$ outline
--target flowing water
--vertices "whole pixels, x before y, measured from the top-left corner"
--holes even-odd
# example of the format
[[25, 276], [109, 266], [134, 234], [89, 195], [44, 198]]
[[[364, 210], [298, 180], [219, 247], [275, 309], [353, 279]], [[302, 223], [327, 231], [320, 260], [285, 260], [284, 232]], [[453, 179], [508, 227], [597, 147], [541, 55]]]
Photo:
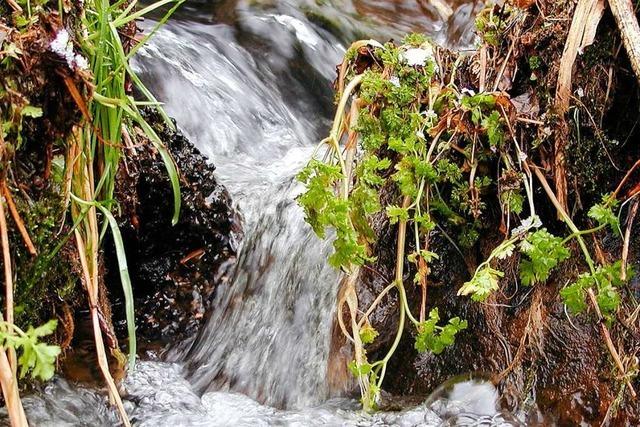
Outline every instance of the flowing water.
[[[448, 3], [455, 13], [446, 19], [447, 11], [420, 0], [350, 0], [191, 1], [169, 22], [139, 54], [135, 64], [142, 77], [190, 139], [217, 167], [220, 181], [227, 186], [244, 220], [245, 236], [232, 282], [218, 289], [210, 317], [193, 343], [177, 343], [161, 361], [142, 361], [124, 383], [127, 409], [138, 426], [283, 425], [428, 425], [481, 423], [499, 425], [506, 422], [498, 410], [496, 390], [484, 381], [468, 380], [445, 385], [431, 400], [409, 410], [370, 416], [360, 413], [354, 400], [331, 397], [325, 380], [330, 328], [339, 276], [325, 262], [330, 245], [313, 236], [293, 198], [302, 190], [293, 178], [328, 128], [333, 106], [331, 82], [348, 42], [357, 38], [399, 39], [406, 31], [421, 31], [432, 35], [436, 41], [461, 48], [472, 43], [471, 18], [481, 2], [457, 1]], [[114, 425], [118, 420], [98, 391], [56, 379], [39, 393], [24, 400], [27, 411], [34, 425]]]

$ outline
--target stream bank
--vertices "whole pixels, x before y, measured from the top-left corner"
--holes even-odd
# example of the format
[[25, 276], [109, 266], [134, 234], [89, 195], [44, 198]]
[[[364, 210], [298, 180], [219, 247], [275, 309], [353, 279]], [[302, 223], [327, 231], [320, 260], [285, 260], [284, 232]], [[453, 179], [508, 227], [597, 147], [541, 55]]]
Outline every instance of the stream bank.
[[[404, 87], [402, 77], [423, 67], [394, 68], [393, 49], [408, 54], [417, 48], [435, 62], [430, 92], [417, 90], [414, 98], [422, 115], [435, 114], [437, 126], [424, 133], [439, 157], [453, 146], [463, 178], [472, 179], [462, 194], [434, 171], [436, 208], [426, 214], [434, 223], [424, 237], [429, 252], [423, 265], [411, 256], [398, 262], [398, 220], [402, 197], [410, 195], [411, 179], [400, 174], [406, 167], [400, 142], [382, 146], [374, 155], [391, 159], [391, 165], [380, 166], [380, 202], [385, 208], [368, 217], [374, 238], [362, 234], [359, 238], [372, 260], [357, 268], [341, 265], [344, 271], [357, 271], [355, 293], [345, 279], [337, 300], [345, 326], [334, 322], [329, 372], [336, 388], [358, 395], [356, 377], [366, 384], [371, 367], [390, 357], [382, 390], [393, 395], [426, 396], [450, 377], [469, 372], [485, 372], [500, 389], [503, 404], [513, 412], [527, 414], [526, 423], [548, 425], [634, 425], [640, 422], [640, 407], [632, 389], [638, 390], [638, 279], [629, 272], [625, 281], [617, 281], [611, 317], [599, 320], [600, 310], [593, 307], [576, 316], [571, 302], [561, 297], [592, 261], [583, 259], [583, 250], [592, 252], [599, 265], [611, 265], [621, 258], [636, 272], [640, 266], [639, 227], [633, 212], [637, 204], [640, 148], [637, 144], [638, 82], [621, 44], [619, 28], [608, 10], [589, 16], [593, 40], [585, 36], [576, 59], [567, 64], [575, 23], [574, 2], [526, 2], [521, 6], [488, 6], [475, 21], [481, 41], [477, 51], [464, 56], [427, 43], [382, 48], [371, 42], [363, 42], [346, 55], [336, 87], [339, 92], [359, 76], [363, 82], [345, 113], [345, 121], [354, 120], [353, 105], [365, 106], [354, 117], [367, 119], [349, 128], [345, 153], [355, 138], [373, 145], [373, 137], [352, 134], [376, 126], [377, 111], [383, 133], [393, 128], [386, 115]], [[579, 229], [590, 230], [599, 224], [593, 209], [608, 194], [616, 195], [625, 208], [618, 214], [621, 228], [588, 232], [584, 249], [575, 241], [568, 246], [571, 257], [533, 286], [525, 283], [526, 249], [495, 256], [496, 247], [517, 235], [515, 226], [535, 213], [548, 232], [561, 236], [572, 235], [559, 211], [562, 204]], [[401, 280], [406, 291], [407, 310], [417, 313], [434, 313], [442, 319], [463, 319], [467, 322], [442, 349], [418, 352], [422, 323], [415, 329], [405, 316], [395, 281]], [[511, 207], [503, 198], [505, 191], [523, 191], [527, 183], [514, 183], [509, 168], [490, 162], [491, 156], [504, 151], [504, 136], [519, 147], [517, 159], [532, 176], [531, 205]], [[484, 134], [492, 123], [472, 117], [470, 104], [482, 96], [493, 97], [498, 114], [488, 137]], [[365, 352], [352, 351], [351, 322], [356, 319], [362, 326], [359, 332]], [[418, 251], [410, 218], [405, 253]], [[383, 79], [401, 78], [385, 87], [366, 73], [380, 73]], [[497, 271], [491, 280], [471, 280], [490, 267]], [[358, 297], [357, 315], [348, 307], [350, 291]], [[357, 165], [353, 179], [354, 193], [362, 187]], [[318, 220], [311, 206], [303, 204], [312, 225]], [[476, 110], [479, 117], [489, 117], [490, 108]], [[467, 296], [470, 285], [485, 293]], [[447, 144], [435, 145], [439, 138], [450, 138]], [[447, 96], [459, 102], [448, 108]], [[441, 90], [439, 81], [452, 83]], [[344, 367], [353, 359], [351, 373]], [[470, 133], [469, 146], [463, 138]]]
[[[0, 57], [2, 61], [0, 83], [2, 170], [2, 185], [5, 221], [10, 212], [8, 227], [8, 246], [3, 246], [5, 267], [16, 279], [12, 303], [4, 293], [5, 316], [15, 307], [15, 322], [26, 331], [28, 326], [42, 324], [51, 319], [57, 320], [57, 328], [47, 344], [58, 346], [60, 368], [71, 378], [93, 381], [98, 373], [93, 350], [90, 307], [85, 291], [87, 286], [74, 235], [78, 219], [68, 209], [74, 202], [73, 142], [81, 138], [82, 126], [96, 111], [89, 111], [96, 82], [81, 51], [86, 48], [81, 37], [68, 31], [78, 25], [85, 10], [69, 5], [63, 12], [40, 5], [26, 11], [16, 4], [2, 5], [0, 17]], [[113, 209], [118, 231], [118, 242], [104, 229], [95, 255], [99, 268], [96, 277], [100, 328], [107, 346], [114, 375], [122, 376], [122, 351], [128, 350], [127, 299], [122, 273], [128, 269], [128, 280], [133, 281], [134, 317], [141, 350], [163, 351], [169, 343], [192, 340], [204, 318], [217, 285], [228, 280], [242, 235], [241, 220], [227, 191], [214, 176], [215, 168], [188, 139], [152, 107], [146, 107], [136, 119], [122, 125], [122, 139], [111, 143], [123, 151], [125, 157], [112, 178], [103, 178], [96, 188], [113, 185], [113, 199], [101, 202]], [[164, 149], [174, 162], [180, 164], [179, 181], [182, 209], [179, 219], [174, 222], [173, 182]], [[141, 32], [136, 25], [126, 25], [120, 31], [121, 40], [131, 40]], [[99, 176], [106, 170], [101, 156], [112, 156], [106, 148], [104, 154], [98, 151], [94, 173]], [[132, 80], [122, 82], [129, 94], [133, 93]], [[125, 41], [122, 48], [128, 52], [134, 45]], [[120, 259], [119, 249], [125, 252], [126, 262]], [[106, 136], [97, 136], [98, 142], [105, 142]], [[96, 364], [87, 364], [87, 357]]]

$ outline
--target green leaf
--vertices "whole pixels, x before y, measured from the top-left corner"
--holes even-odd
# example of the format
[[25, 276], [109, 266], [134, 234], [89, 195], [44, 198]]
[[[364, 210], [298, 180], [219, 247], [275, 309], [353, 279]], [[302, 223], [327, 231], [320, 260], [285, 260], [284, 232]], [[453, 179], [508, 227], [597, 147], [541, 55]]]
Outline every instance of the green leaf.
[[126, 255], [123, 241], [118, 224], [109, 210], [98, 204], [95, 204], [105, 216], [109, 224], [112, 234], [116, 250], [116, 254], [121, 284], [125, 300], [125, 314], [128, 336], [129, 370], [132, 371], [135, 369], [135, 361], [137, 350], [135, 319], [134, 299], [131, 280], [129, 275]]
[[413, 167], [414, 157], [410, 156], [402, 159], [395, 167], [397, 171], [392, 177], [398, 186], [402, 195], [414, 198], [417, 194], [418, 190], [417, 181]]
[[570, 257], [570, 251], [562, 244], [562, 239], [551, 234], [545, 229], [541, 229], [529, 234], [520, 246], [521, 252], [526, 256], [521, 260], [520, 269], [520, 277], [523, 284], [527, 286], [546, 281], [549, 276], [551, 271], [561, 262]]
[[500, 112], [493, 110], [489, 116], [485, 117], [481, 124], [485, 128], [490, 146], [497, 148], [501, 148], [504, 143], [505, 138]]
[[430, 163], [424, 160], [418, 160], [415, 165], [415, 172], [418, 178], [423, 178], [429, 183], [435, 183], [438, 177], [438, 174], [435, 167]]
[[409, 213], [408, 208], [403, 208], [396, 205], [391, 205], [386, 207], [386, 213], [390, 220], [390, 223], [393, 224], [397, 223], [400, 221], [408, 221], [409, 217]]
[[478, 270], [470, 280], [464, 283], [462, 287], [458, 291], [458, 295], [467, 295], [471, 294], [472, 300], [479, 302], [484, 301], [491, 293], [499, 288], [499, 281], [504, 275], [504, 273], [498, 270], [493, 269], [488, 264]]
[[441, 327], [436, 324], [441, 320], [437, 308], [435, 308], [429, 312], [429, 319], [418, 324], [417, 329], [418, 334], [414, 346], [420, 352], [432, 351], [435, 354], [440, 354], [447, 347], [454, 343], [456, 334], [462, 330], [466, 329], [468, 325], [466, 320], [461, 320], [457, 317], [451, 318], [445, 326]]
[[599, 225], [609, 225], [614, 233], [619, 236], [621, 233], [619, 221], [617, 215], [612, 211], [620, 203], [616, 200], [611, 198], [611, 197], [607, 195], [603, 197], [602, 202], [591, 207], [588, 213], [588, 216], [598, 222]]
[[367, 324], [365, 326], [360, 329], [360, 338], [363, 344], [368, 344], [373, 343], [375, 339], [379, 334], [371, 325]]
[[511, 241], [507, 241], [499, 246], [492, 252], [492, 256], [496, 257], [498, 259], [505, 259], [513, 255], [515, 248], [515, 244]]
[[427, 213], [420, 214], [414, 214], [413, 220], [419, 227], [421, 233], [427, 233], [433, 230], [436, 226], [435, 222], [432, 221], [431, 216]]
[[430, 263], [431, 261], [439, 259], [439, 255], [437, 253], [430, 251], [425, 250], [421, 250], [420, 252], [420, 256], [424, 259], [425, 262]]
[[571, 312], [575, 314], [581, 313], [585, 311], [587, 306], [586, 301], [586, 296], [585, 287], [583, 283], [582, 284], [579, 279], [578, 281], [564, 288], [560, 292], [561, 297], [564, 303]]
[[22, 116], [34, 118], [37, 118], [42, 117], [43, 113], [42, 109], [40, 107], [36, 107], [31, 105], [28, 105], [23, 108], [21, 112]]
[[34, 329], [31, 325], [25, 333], [21, 331], [17, 334], [12, 331], [8, 332], [2, 332], [0, 335], [5, 341], [5, 347], [11, 347], [20, 352], [18, 359], [18, 363], [20, 367], [20, 377], [24, 378], [29, 372], [32, 378], [38, 378], [42, 380], [48, 380], [54, 375], [55, 369], [55, 361], [60, 352], [60, 347], [39, 342], [38, 338], [49, 335], [55, 331], [57, 324], [57, 320], [51, 320], [43, 325]]
[[[621, 260], [611, 264], [598, 266], [593, 274], [589, 272], [580, 274], [577, 280], [572, 284], [562, 289], [560, 294], [564, 302], [573, 314], [581, 313], [585, 311], [587, 306], [587, 290], [591, 288], [596, 295], [596, 301], [602, 314], [606, 318], [611, 318], [618, 308], [621, 300], [619, 293], [616, 287], [621, 286], [624, 282], [621, 278]], [[627, 269], [627, 278], [632, 277], [634, 271]]]
[[54, 319], [49, 321], [46, 323], [34, 329], [30, 327], [31, 334], [36, 337], [42, 337], [53, 334], [57, 327], [57, 320]]
[[372, 367], [372, 365], [368, 363], [364, 363], [359, 366], [358, 365], [355, 360], [352, 360], [348, 365], [348, 367], [353, 376], [357, 378], [367, 375], [371, 373]]

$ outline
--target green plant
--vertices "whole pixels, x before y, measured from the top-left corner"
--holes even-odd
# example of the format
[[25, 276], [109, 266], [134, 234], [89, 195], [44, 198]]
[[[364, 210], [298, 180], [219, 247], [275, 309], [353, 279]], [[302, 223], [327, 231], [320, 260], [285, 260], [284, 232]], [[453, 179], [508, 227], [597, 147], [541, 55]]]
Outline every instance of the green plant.
[[475, 23], [477, 32], [485, 43], [492, 46], [498, 46], [502, 40], [503, 34], [508, 27], [510, 22], [510, 18], [514, 15], [514, 9], [506, 3], [502, 6], [494, 5], [490, 5], [482, 10], [480, 12], [476, 18]]
[[0, 322], [0, 341], [5, 349], [10, 348], [21, 353], [17, 361], [20, 367], [20, 376], [22, 379], [28, 372], [34, 378], [38, 378], [42, 380], [48, 380], [54, 375], [55, 367], [55, 361], [60, 352], [60, 347], [39, 342], [39, 339], [51, 334], [55, 331], [57, 324], [57, 320], [51, 320], [45, 324], [36, 328], [30, 326], [26, 332], [15, 325], [7, 322]]
[[[112, 232], [123, 290], [128, 333], [129, 369], [134, 369], [136, 346], [132, 284], [128, 272], [124, 247], [113, 212], [119, 207], [114, 195], [117, 172], [126, 153], [124, 146], [129, 143], [150, 143], [163, 159], [173, 191], [174, 212], [172, 222], [177, 223], [181, 202], [178, 170], [166, 147], [139, 111], [141, 105], [155, 107], [170, 127], [174, 126], [161, 107], [131, 68], [130, 60], [184, 0], [161, 0], [137, 9], [138, 1], [89, 0], [82, 2], [52, 2], [45, 0], [8, 0], [13, 13], [2, 20], [11, 27], [3, 33], [0, 43], [0, 143], [2, 162], [0, 170], [0, 189], [5, 199], [10, 199], [6, 176], [14, 177], [11, 161], [16, 150], [47, 153], [42, 161], [48, 167], [44, 175], [51, 185], [51, 193], [61, 192], [60, 201], [43, 203], [47, 213], [39, 214], [37, 202], [30, 204], [26, 214], [27, 222], [33, 224], [35, 218], [38, 231], [32, 232], [39, 254], [17, 213], [11, 212], [33, 259], [28, 269], [20, 269], [18, 294], [22, 297], [33, 291], [35, 283], [46, 282], [49, 276], [45, 274], [70, 239], [74, 237], [78, 251], [84, 287], [87, 291], [100, 368], [107, 383], [111, 398], [117, 405], [125, 425], [130, 425], [110, 373], [102, 340], [101, 321], [98, 312], [98, 300], [100, 269], [100, 252], [106, 232]], [[7, 353], [0, 352], [0, 373], [4, 374], [8, 364], [15, 369], [15, 347], [22, 352], [20, 363], [31, 369], [38, 378], [47, 379], [54, 371], [50, 362], [53, 349], [36, 342], [35, 338], [47, 332], [51, 324], [24, 332], [13, 324], [13, 285], [5, 213], [1, 211], [0, 222], [5, 269], [6, 303], [4, 337]], [[46, 97], [67, 88], [67, 95], [61, 99], [59, 110], [68, 110], [73, 100], [79, 114], [63, 114], [64, 118], [52, 117], [55, 107], [34, 105], [41, 98], [40, 87]], [[137, 38], [136, 20], [163, 7], [168, 9], [153, 29], [141, 38]], [[5, 396], [13, 411], [12, 419], [22, 419], [17, 388], [9, 390], [4, 382], [11, 376], [2, 376]], [[57, 237], [63, 229], [56, 222], [66, 211], [71, 220], [64, 234]], [[142, 100], [133, 99], [131, 84], [144, 96]], [[67, 291], [47, 283], [57, 297]], [[57, 12], [59, 16], [52, 19], [42, 19]], [[43, 302], [27, 301], [31, 307]], [[121, 353], [114, 349], [114, 355], [120, 360]], [[42, 215], [47, 224], [37, 223]], [[46, 126], [41, 126], [45, 114]]]
[[462, 330], [466, 329], [468, 325], [466, 320], [462, 320], [458, 317], [451, 318], [445, 326], [438, 326], [440, 319], [437, 307], [430, 311], [428, 320], [419, 323], [417, 328], [418, 332], [415, 344], [415, 348], [420, 352], [430, 351], [435, 354], [440, 354], [448, 346], [454, 343], [456, 334]]
[[[308, 222], [319, 237], [324, 238], [328, 228], [335, 230], [334, 252], [328, 261], [350, 275], [357, 275], [359, 267], [374, 260], [369, 246], [376, 238], [370, 225], [372, 216], [384, 213], [390, 224], [398, 227], [395, 279], [359, 318], [352, 318], [351, 331], [343, 330], [356, 347], [356, 357], [349, 367], [360, 383], [363, 405], [366, 410], [374, 410], [385, 375], [387, 364], [398, 346], [407, 320], [412, 324], [416, 334], [416, 349], [438, 354], [453, 343], [457, 334], [468, 326], [466, 321], [454, 316], [441, 326], [437, 306], [426, 315], [426, 296], [421, 302], [420, 314], [417, 319], [410, 310], [403, 279], [404, 261], [408, 261], [415, 266], [414, 283], [426, 292], [430, 263], [439, 256], [429, 249], [429, 235], [439, 221], [460, 231], [460, 242], [473, 241], [484, 205], [480, 195], [494, 184], [489, 176], [478, 172], [479, 161], [507, 156], [503, 102], [498, 94], [463, 91], [442, 79], [432, 45], [422, 36], [410, 35], [402, 46], [373, 44], [378, 65], [358, 74], [346, 73], [351, 79], [340, 96], [334, 122], [329, 137], [323, 140], [316, 151], [326, 147], [324, 157], [315, 156], [297, 177], [307, 188], [298, 198]], [[377, 333], [367, 319], [383, 297], [394, 289], [399, 295], [399, 327], [395, 338], [383, 359], [369, 362], [364, 346], [375, 340]], [[379, 193], [390, 186], [395, 189], [396, 199], [382, 206]], [[405, 235], [411, 236], [413, 251], [407, 251]], [[457, 128], [447, 129], [443, 124], [452, 121], [459, 124]], [[340, 145], [346, 135], [347, 142], [344, 151]], [[352, 53], [348, 57], [355, 61], [357, 56]], [[349, 99], [352, 109], [347, 113]]]
[[[129, 337], [129, 368], [133, 370], [136, 354], [135, 321], [132, 287], [128, 272], [125, 252], [116, 221], [110, 212], [115, 206], [113, 198], [116, 175], [123, 155], [122, 148], [123, 134], [135, 135], [134, 126], [138, 126], [160, 154], [168, 172], [174, 195], [174, 210], [173, 223], [177, 223], [180, 207], [180, 192], [178, 172], [173, 160], [155, 132], [144, 119], [138, 109], [138, 103], [129, 94], [126, 88], [128, 81], [132, 81], [147, 99], [144, 103], [155, 105], [166, 118], [158, 103], [140, 81], [131, 68], [129, 62], [133, 54], [183, 1], [177, 0], [162, 0], [135, 12], [135, 1], [128, 4], [121, 2], [112, 3], [107, 0], [93, 0], [84, 4], [84, 13], [80, 21], [87, 36], [80, 37], [81, 45], [91, 71], [93, 90], [89, 95], [89, 106], [83, 107], [83, 99], [75, 99], [85, 118], [83, 129], [75, 133], [69, 141], [67, 158], [73, 161], [65, 166], [71, 169], [71, 207], [72, 217], [77, 226], [74, 231], [89, 297], [99, 364], [113, 398], [124, 422], [128, 424], [127, 417], [110, 374], [102, 341], [97, 311], [99, 266], [98, 253], [106, 229], [110, 228], [114, 237], [119, 270], [125, 298], [126, 317]], [[127, 53], [118, 30], [131, 22], [160, 7], [173, 2], [173, 7], [149, 34]], [[100, 212], [104, 218], [101, 226], [99, 221]], [[174, 126], [167, 118], [168, 126]], [[67, 86], [72, 86], [67, 79]]]
[[[435, 229], [441, 232], [457, 247], [472, 248], [481, 233], [488, 199], [495, 195], [500, 204], [505, 237], [477, 267], [472, 277], [459, 288], [458, 294], [482, 303], [498, 290], [505, 275], [500, 266], [507, 258], [519, 255], [519, 280], [525, 287], [547, 282], [555, 269], [571, 256], [568, 242], [578, 241], [589, 272], [580, 275], [577, 282], [560, 292], [571, 311], [584, 310], [593, 291], [598, 311], [611, 319], [620, 301], [616, 288], [621, 285], [620, 264], [595, 267], [583, 237], [608, 227], [620, 235], [620, 228], [613, 210], [617, 205], [614, 197], [606, 197], [589, 211], [588, 216], [599, 224], [592, 229], [579, 230], [566, 214], [562, 216], [572, 233], [565, 237], [554, 236], [545, 228], [535, 211], [533, 175], [542, 174], [528, 159], [538, 146], [527, 147], [517, 141], [511, 121], [513, 105], [504, 94], [461, 89], [456, 78], [456, 68], [461, 60], [441, 63], [437, 60], [445, 55], [423, 37], [413, 35], [405, 38], [403, 45], [365, 41], [357, 42], [349, 49], [342, 67], [337, 110], [329, 136], [320, 143], [308, 165], [297, 176], [307, 189], [298, 198], [308, 222], [320, 238], [325, 238], [327, 228], [335, 231], [334, 252], [328, 261], [348, 275], [346, 295], [339, 303], [338, 318], [342, 331], [353, 345], [355, 357], [348, 367], [360, 385], [363, 408], [368, 411], [375, 409], [388, 365], [402, 338], [406, 322], [413, 326], [416, 350], [439, 354], [455, 342], [455, 337], [470, 325], [457, 315], [441, 323], [438, 307], [432, 307], [427, 316], [427, 289], [431, 264], [440, 256], [431, 249], [430, 240]], [[378, 239], [371, 225], [385, 217], [390, 227], [397, 227], [395, 278], [368, 307], [359, 308], [354, 284], [361, 266], [376, 260], [370, 245]], [[379, 360], [370, 361], [365, 347], [379, 336], [368, 318], [387, 294], [394, 291], [398, 294], [398, 329], [390, 346]], [[413, 284], [421, 288], [420, 314], [414, 317], [407, 296], [404, 269], [406, 264], [413, 269]], [[509, 11], [491, 9], [483, 26], [498, 34]], [[344, 322], [342, 306], [348, 303], [351, 322]], [[357, 72], [357, 63], [371, 63], [370, 68]], [[553, 191], [544, 188], [554, 204]], [[366, 51], [360, 48], [367, 44], [371, 47]]]

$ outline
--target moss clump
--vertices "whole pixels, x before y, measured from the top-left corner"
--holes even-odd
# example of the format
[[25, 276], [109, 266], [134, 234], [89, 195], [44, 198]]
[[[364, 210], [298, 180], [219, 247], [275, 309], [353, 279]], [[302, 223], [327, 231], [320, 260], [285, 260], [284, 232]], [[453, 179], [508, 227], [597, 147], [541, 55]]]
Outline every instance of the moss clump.
[[15, 298], [17, 321], [21, 324], [40, 324], [60, 311], [57, 307], [63, 300], [69, 306], [79, 305], [78, 274], [74, 259], [76, 256], [69, 242], [71, 236], [69, 227], [61, 227], [65, 211], [63, 200], [58, 188], [54, 186], [31, 199], [21, 198], [15, 202], [35, 247], [38, 251], [38, 255], [34, 257], [27, 251], [17, 230], [12, 232], [11, 246], [14, 248], [15, 270], [19, 272], [16, 285]]

